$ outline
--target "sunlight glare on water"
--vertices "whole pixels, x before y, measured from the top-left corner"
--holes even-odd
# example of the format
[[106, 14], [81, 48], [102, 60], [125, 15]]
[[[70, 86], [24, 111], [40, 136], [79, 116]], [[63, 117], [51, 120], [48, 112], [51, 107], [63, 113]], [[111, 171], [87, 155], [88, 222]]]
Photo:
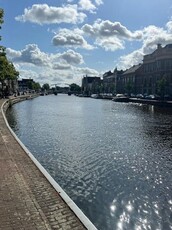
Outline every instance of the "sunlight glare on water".
[[172, 229], [172, 126], [172, 110], [137, 104], [116, 103], [112, 101], [102, 100], [96, 100], [89, 98], [80, 98], [73, 96], [60, 95], [54, 96], [40, 97], [30, 101], [26, 101], [15, 105], [9, 110], [7, 115], [10, 124], [18, 136], [53, 177], [57, 182], [83, 211], [99, 230], [126, 230], [130, 229], [139, 230], [168, 230]]

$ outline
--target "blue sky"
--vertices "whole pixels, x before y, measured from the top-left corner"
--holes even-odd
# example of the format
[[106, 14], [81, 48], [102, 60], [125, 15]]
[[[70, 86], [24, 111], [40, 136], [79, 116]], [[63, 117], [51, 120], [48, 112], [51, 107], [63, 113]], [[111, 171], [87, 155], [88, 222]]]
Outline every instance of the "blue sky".
[[4, 9], [4, 23], [0, 32], [2, 36], [1, 44], [7, 48], [7, 53], [8, 59], [14, 63], [16, 68], [20, 73], [20, 78], [33, 78], [36, 82], [62, 85], [74, 83], [81, 84], [82, 77], [86, 75], [93, 76], [102, 76], [103, 73], [110, 70], [112, 71], [116, 68], [125, 70], [135, 64], [141, 63], [143, 59], [143, 55], [153, 52], [159, 42], [163, 46], [172, 42], [172, 0], [112, 0], [65, 0], [27, 0], [18, 2], [17, 0], [0, 0], [0, 7]]

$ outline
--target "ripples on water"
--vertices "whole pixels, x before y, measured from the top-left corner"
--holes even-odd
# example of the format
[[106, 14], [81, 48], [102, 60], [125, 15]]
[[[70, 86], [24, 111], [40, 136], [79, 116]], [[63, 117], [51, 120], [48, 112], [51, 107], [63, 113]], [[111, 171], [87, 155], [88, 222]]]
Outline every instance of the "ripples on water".
[[97, 100], [87, 98], [69, 97], [65, 95], [40, 97], [31, 101], [27, 101], [14, 105], [8, 112], [8, 119], [11, 125], [19, 137], [48, 171], [97, 227], [99, 230], [128, 229], [142, 230], [147, 229], [165, 230], [172, 229], [172, 166], [171, 162], [172, 158], [172, 111], [154, 107], [112, 102], [113, 101]]

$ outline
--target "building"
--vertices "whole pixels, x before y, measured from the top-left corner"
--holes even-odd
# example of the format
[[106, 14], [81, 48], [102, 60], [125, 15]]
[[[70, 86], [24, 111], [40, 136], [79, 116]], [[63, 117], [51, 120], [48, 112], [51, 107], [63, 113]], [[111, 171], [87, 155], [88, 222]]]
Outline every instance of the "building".
[[82, 91], [82, 93], [85, 95], [90, 96], [92, 94], [96, 93], [100, 93], [101, 89], [102, 81], [100, 77], [95, 77], [85, 76], [84, 78], [83, 76], [82, 83], [82, 87], [81, 85]]
[[25, 92], [32, 88], [32, 83], [34, 83], [33, 79], [19, 79], [18, 82], [18, 88], [19, 92]]
[[106, 71], [103, 75], [103, 93], [112, 93], [114, 91], [115, 85], [115, 78], [113, 74], [113, 72], [109, 71], [107, 73]]
[[172, 96], [172, 44], [169, 44], [164, 47], [161, 46], [161, 44], [158, 44], [156, 50], [152, 53], [144, 56], [143, 59], [143, 63], [138, 65], [133, 66], [124, 72], [120, 77], [118, 82], [117, 83], [117, 88], [118, 88], [117, 92], [131, 94], [129, 93], [137, 94], [141, 94], [145, 95], [156, 94], [162, 96], [166, 94], [170, 96]]
[[121, 77], [124, 72], [123, 70], [118, 71], [116, 67], [113, 72], [109, 71], [104, 73], [103, 76], [103, 83], [104, 93], [109, 93], [113, 94], [120, 93], [121, 89], [121, 85], [120, 83]]
[[128, 69], [121, 75], [119, 83], [120, 87], [119, 93], [127, 93], [129, 96], [131, 93], [136, 94], [140, 93], [141, 89], [140, 78], [141, 76], [142, 66], [140, 63], [139, 65], [135, 65]]
[[143, 61], [141, 79], [139, 84], [141, 85], [141, 93], [146, 94], [161, 94], [160, 83], [164, 78], [164, 93], [172, 96], [172, 44], [169, 44], [164, 47], [161, 46], [161, 44], [157, 44], [157, 48], [152, 54], [146, 55], [145, 54]]

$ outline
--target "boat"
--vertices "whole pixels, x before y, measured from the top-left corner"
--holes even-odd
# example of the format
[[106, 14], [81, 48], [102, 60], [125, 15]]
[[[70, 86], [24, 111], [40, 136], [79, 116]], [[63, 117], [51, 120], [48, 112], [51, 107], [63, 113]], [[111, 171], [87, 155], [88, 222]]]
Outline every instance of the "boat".
[[98, 99], [102, 99], [102, 95], [98, 94], [91, 94], [91, 98]]
[[119, 102], [129, 102], [129, 97], [126, 96], [122, 94], [118, 94], [114, 97], [113, 97], [112, 101]]

